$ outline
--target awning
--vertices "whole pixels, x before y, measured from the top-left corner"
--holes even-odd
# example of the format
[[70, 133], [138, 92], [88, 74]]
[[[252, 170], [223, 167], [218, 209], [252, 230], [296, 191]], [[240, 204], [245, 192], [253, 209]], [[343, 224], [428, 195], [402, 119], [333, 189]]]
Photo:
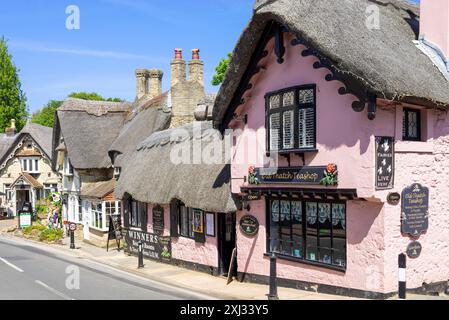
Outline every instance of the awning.
[[248, 195], [254, 195], [258, 194], [262, 196], [267, 196], [275, 198], [285, 198], [289, 197], [305, 199], [310, 200], [351, 200], [358, 199], [357, 193], [357, 189], [322, 189], [300, 188], [285, 188], [263, 187], [242, 187], [241, 190], [243, 194]]
[[29, 185], [36, 189], [40, 189], [43, 188], [42, 184], [41, 184], [31, 175], [27, 173], [21, 173], [21, 174], [11, 186], [10, 188], [13, 189], [18, 185]]

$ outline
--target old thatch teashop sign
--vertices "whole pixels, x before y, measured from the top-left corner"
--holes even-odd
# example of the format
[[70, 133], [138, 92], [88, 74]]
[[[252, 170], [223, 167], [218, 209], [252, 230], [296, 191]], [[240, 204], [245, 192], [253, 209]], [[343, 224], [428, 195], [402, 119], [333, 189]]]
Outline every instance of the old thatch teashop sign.
[[143, 246], [143, 255], [148, 258], [160, 261], [170, 262], [171, 258], [171, 237], [162, 237], [158, 235], [154, 234], [147, 233], [140, 231], [127, 230], [125, 236], [125, 240], [127, 244], [127, 250], [132, 254], [138, 254], [138, 250], [139, 242], [142, 242]]
[[428, 214], [429, 206], [429, 189], [418, 184], [415, 184], [410, 187], [404, 189], [402, 195], [402, 231], [404, 234], [408, 234], [414, 237], [418, 236], [427, 231], [429, 224]]
[[249, 167], [249, 184], [287, 184], [310, 185], [315, 185], [336, 186], [338, 183], [338, 174], [337, 167], [334, 163], [327, 166], [305, 167], [272, 168], [259, 168]]
[[394, 187], [394, 137], [376, 137], [376, 189], [380, 190], [391, 189]]

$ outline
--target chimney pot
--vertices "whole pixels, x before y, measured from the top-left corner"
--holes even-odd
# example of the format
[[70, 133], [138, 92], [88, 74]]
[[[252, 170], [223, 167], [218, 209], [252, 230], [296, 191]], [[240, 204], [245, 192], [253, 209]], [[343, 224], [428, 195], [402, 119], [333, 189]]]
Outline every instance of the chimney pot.
[[150, 97], [151, 99], [158, 96], [162, 94], [162, 88], [163, 70], [153, 69], [147, 71], [148, 73], [150, 89]]
[[199, 54], [200, 50], [198, 49], [193, 49], [192, 52], [192, 60], [200, 60], [200, 58]]
[[136, 91], [138, 101], [140, 99], [149, 93], [148, 75], [148, 71], [145, 69], [138, 69], [135, 71], [136, 79], [136, 83], [137, 93]]
[[182, 53], [182, 49], [178, 48], [176, 48], [175, 51], [175, 60], [182, 60], [183, 58]]

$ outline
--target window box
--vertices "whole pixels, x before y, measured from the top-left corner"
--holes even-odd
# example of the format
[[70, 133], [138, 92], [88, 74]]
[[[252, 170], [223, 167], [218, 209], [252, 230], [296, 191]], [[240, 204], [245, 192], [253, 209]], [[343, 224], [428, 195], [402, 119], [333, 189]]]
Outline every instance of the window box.
[[265, 98], [266, 104], [267, 153], [293, 153], [316, 152], [316, 85], [306, 85], [288, 88], [266, 94]]

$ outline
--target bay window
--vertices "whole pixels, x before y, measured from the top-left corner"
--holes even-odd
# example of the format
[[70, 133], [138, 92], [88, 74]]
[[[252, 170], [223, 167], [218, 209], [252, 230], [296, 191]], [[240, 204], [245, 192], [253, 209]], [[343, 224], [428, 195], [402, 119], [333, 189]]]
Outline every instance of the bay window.
[[346, 268], [346, 205], [344, 202], [302, 201], [298, 199], [286, 199], [270, 199], [267, 204], [268, 205], [267, 220], [269, 224], [267, 244], [267, 249], [269, 253], [273, 252], [283, 256], [290, 257], [295, 259], [333, 266], [342, 269]]
[[266, 117], [267, 139], [267, 151], [278, 152], [315, 150], [316, 146], [316, 85], [308, 85], [284, 89], [276, 92], [266, 94]]
[[104, 229], [103, 222], [104, 221], [103, 216], [102, 204], [100, 203], [91, 203], [91, 213], [90, 226], [97, 229]]

